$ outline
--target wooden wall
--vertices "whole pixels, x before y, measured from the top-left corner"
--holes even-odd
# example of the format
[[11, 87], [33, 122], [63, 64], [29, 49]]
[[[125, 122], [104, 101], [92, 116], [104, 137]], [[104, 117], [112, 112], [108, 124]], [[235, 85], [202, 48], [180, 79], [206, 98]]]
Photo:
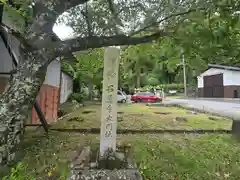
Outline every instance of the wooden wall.
[[[59, 61], [58, 60], [54, 60], [49, 64], [46, 75], [45, 80], [43, 84], [37, 97], [37, 102], [38, 102], [45, 117], [48, 122], [49, 123], [54, 122], [56, 121], [58, 117], [57, 116], [58, 108], [60, 100], [60, 81], [61, 65]], [[32, 110], [32, 116], [31, 120], [32, 120], [31, 124], [39, 124], [40, 122], [36, 112], [34, 108]]]
[[[43, 84], [38, 95], [37, 100], [45, 117], [49, 124], [50, 123], [55, 122], [58, 117], [57, 115], [59, 103], [59, 88], [52, 86], [44, 84]], [[32, 124], [40, 124], [40, 122], [36, 112], [34, 108], [32, 110]]]

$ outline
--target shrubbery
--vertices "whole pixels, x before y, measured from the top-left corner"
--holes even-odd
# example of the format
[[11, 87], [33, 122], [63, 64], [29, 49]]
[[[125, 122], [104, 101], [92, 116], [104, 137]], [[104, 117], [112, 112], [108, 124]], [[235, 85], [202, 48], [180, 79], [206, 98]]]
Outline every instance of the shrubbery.
[[[9, 175], [3, 177], [2, 180], [35, 180], [39, 179], [35, 177], [29, 173], [28, 166], [27, 166], [22, 163], [19, 163], [15, 166], [17, 167], [12, 168], [11, 171]], [[68, 169], [61, 169], [61, 171], [57, 171], [56, 166], [51, 166], [53, 167], [49, 167], [44, 176], [44, 179], [52, 179], [56, 180], [58, 179], [60, 180], [67, 179], [68, 171]]]
[[72, 93], [70, 97], [71, 102], [72, 100], [76, 100], [78, 103], [82, 103], [83, 101], [83, 95], [80, 93]]
[[70, 101], [75, 100], [79, 103], [83, 103], [84, 100], [88, 100], [88, 96], [83, 92], [79, 93], [72, 93], [69, 99]]
[[37, 178], [31, 177], [32, 176], [28, 175], [26, 165], [25, 167], [22, 163], [18, 163], [16, 167], [11, 169], [11, 173], [7, 176], [3, 177], [2, 180], [34, 180]]
[[142, 88], [137, 89], [141, 91], [146, 91], [152, 89], [152, 88], [156, 88], [157, 90], [164, 89], [165, 92], [168, 92], [170, 90], [178, 90], [176, 91], [180, 92], [184, 91], [184, 85], [182, 84], [159, 84], [161, 85], [153, 86], [149, 86], [151, 85], [147, 86], [146, 86]]

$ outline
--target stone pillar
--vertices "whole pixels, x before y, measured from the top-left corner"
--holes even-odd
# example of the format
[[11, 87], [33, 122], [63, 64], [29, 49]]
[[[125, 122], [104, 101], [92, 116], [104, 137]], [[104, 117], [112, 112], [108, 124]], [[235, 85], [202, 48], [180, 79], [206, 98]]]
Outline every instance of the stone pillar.
[[100, 146], [100, 156], [103, 157], [105, 153], [108, 149], [112, 149], [114, 152], [116, 149], [116, 145], [117, 111], [117, 100], [118, 78], [119, 59], [120, 55], [120, 47], [106, 47], [104, 53], [104, 64], [103, 83], [102, 104], [101, 121], [101, 125]]

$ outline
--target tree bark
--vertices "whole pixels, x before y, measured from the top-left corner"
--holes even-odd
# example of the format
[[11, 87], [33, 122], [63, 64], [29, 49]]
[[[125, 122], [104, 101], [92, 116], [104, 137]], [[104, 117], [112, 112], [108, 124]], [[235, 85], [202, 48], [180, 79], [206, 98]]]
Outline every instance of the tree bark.
[[63, 41], [59, 41], [55, 43], [49, 44], [50, 48], [53, 48], [56, 53], [60, 55], [64, 56], [69, 54], [69, 52], [74, 52], [79, 51], [86, 50], [90, 48], [99, 48], [109, 46], [131, 45], [141, 44], [150, 42], [159, 38], [169, 36], [169, 33], [168, 33], [164, 31], [159, 31], [157, 32], [152, 34], [139, 37], [133, 37], [124, 35], [104, 36], [96, 36], [80, 37], [73, 39]]
[[92, 92], [93, 90], [93, 86], [92, 82], [89, 82], [88, 85], [89, 96], [89, 100], [92, 100], [93, 92]]
[[46, 54], [46, 52], [41, 50], [33, 52], [25, 53], [24, 54], [25, 61], [17, 67], [17, 72], [10, 81], [9, 87], [5, 93], [1, 96], [0, 103], [0, 164], [11, 164], [16, 158], [17, 146], [21, 140], [24, 122], [27, 118], [36, 100], [36, 97], [42, 84], [44, 80], [47, 67], [50, 62], [51, 58], [50, 56], [42, 56], [42, 54]]
[[136, 88], [140, 88], [141, 84], [141, 73], [137, 73], [136, 76]]

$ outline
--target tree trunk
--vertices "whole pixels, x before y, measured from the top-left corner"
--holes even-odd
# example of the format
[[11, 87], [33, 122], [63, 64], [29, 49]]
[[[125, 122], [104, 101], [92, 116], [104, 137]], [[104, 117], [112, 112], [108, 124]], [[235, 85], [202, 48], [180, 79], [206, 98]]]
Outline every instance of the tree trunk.
[[93, 89], [93, 85], [90, 81], [88, 84], [89, 98], [89, 100], [92, 100], [92, 96], [93, 92], [92, 93]]
[[136, 88], [140, 88], [141, 84], [141, 74], [139, 73], [137, 73], [136, 79], [137, 77], [136, 82], [137, 80], [136, 84]]
[[36, 100], [36, 97], [43, 82], [45, 77], [47, 66], [50, 62], [47, 58], [46, 52], [38, 51], [40, 52], [35, 51], [24, 55], [25, 61], [21, 64], [18, 65], [17, 72], [10, 81], [9, 87], [5, 93], [1, 96], [0, 103], [0, 164], [9, 164], [16, 160], [17, 145], [20, 143], [22, 135], [24, 122], [27, 118]]
[[80, 93], [81, 91], [81, 84], [79, 80], [78, 79], [74, 79], [73, 82], [73, 88], [75, 93]]
[[98, 98], [101, 99], [102, 93], [102, 86], [101, 85], [97, 85], [96, 88], [98, 92]]

